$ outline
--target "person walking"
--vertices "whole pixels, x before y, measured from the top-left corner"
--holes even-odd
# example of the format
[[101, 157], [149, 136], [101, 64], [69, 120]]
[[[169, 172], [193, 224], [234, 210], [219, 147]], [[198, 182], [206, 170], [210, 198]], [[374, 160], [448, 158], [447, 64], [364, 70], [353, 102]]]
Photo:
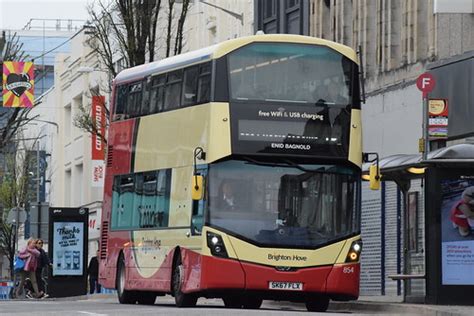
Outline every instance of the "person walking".
[[44, 293], [43, 297], [46, 297], [50, 296], [46, 293], [45, 284], [45, 283], [43, 279], [43, 273], [44, 267], [48, 266], [51, 264], [48, 256], [43, 248], [44, 243], [42, 239], [37, 239], [36, 244], [36, 249], [40, 252], [40, 256], [38, 258], [38, 264], [35, 273], [39, 291]]
[[101, 285], [98, 282], [98, 277], [99, 267], [98, 260], [99, 252], [97, 249], [96, 256], [91, 257], [88, 268], [89, 282], [90, 290], [90, 294], [96, 293], [100, 293], [101, 289]]
[[36, 239], [30, 238], [27, 243], [27, 246], [19, 252], [18, 257], [25, 260], [25, 264], [24, 268], [20, 273], [21, 278], [18, 286], [16, 290], [16, 297], [20, 296], [22, 291], [25, 284], [25, 279], [29, 278], [32, 284], [33, 290], [34, 290], [33, 297], [37, 298], [41, 298], [44, 293], [40, 292], [38, 288], [35, 272], [38, 264], [38, 260], [40, 253], [36, 248]]

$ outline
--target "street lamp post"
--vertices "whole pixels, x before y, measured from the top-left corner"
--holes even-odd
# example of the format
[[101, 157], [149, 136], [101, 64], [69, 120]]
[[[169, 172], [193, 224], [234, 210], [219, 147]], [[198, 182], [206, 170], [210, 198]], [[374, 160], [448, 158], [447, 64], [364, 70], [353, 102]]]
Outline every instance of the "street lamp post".
[[226, 13], [241, 21], [241, 25], [245, 24], [244, 23], [244, 15], [243, 13], [239, 13], [241, 14], [229, 10], [214, 4], [206, 2], [207, 1], [200, 1], [200, 3], [213, 7]]

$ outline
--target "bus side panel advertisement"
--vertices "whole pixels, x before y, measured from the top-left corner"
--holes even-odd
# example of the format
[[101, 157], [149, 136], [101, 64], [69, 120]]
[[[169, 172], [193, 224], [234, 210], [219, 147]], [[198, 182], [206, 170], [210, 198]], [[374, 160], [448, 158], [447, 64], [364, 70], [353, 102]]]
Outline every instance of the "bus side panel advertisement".
[[474, 218], [470, 218], [466, 213], [474, 211], [474, 177], [462, 176], [458, 179], [452, 180], [443, 180], [441, 183], [442, 193], [441, 216], [441, 241], [442, 285], [474, 285], [474, 273], [472, 273], [474, 265], [474, 235], [472, 231], [474, 228]]
[[55, 222], [53, 227], [54, 231], [53, 240], [54, 245], [53, 262], [53, 276], [62, 275], [72, 275], [79, 276], [83, 274], [83, 237], [84, 223], [80, 222]]

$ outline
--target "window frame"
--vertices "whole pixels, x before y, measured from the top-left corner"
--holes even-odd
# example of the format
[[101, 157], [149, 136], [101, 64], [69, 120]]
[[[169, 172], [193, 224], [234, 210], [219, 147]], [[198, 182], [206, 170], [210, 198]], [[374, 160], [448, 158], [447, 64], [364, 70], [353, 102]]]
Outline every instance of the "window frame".
[[[181, 98], [183, 87], [183, 68], [181, 68], [168, 72], [166, 75], [166, 82], [164, 94], [164, 98], [163, 111], [175, 110], [181, 107]], [[179, 96], [175, 99], [179, 100], [177, 104], [169, 104], [170, 100], [167, 99], [169, 98], [168, 93], [172, 87], [173, 88], [179, 85]], [[178, 78], [176, 79], [170, 79], [170, 77], [174, 75], [176, 74]], [[169, 95], [172, 96], [172, 94]]]

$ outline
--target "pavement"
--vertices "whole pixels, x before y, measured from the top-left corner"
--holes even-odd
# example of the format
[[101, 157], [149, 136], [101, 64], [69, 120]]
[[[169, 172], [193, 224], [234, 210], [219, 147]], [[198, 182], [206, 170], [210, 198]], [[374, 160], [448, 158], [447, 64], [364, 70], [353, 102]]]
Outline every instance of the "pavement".
[[367, 297], [361, 296], [358, 301], [340, 302], [331, 302], [329, 308], [333, 311], [348, 311], [357, 312], [363, 311], [375, 313], [379, 312], [385, 314], [412, 315], [424, 315], [447, 316], [470, 316], [474, 315], [474, 306], [444, 305], [415, 304], [402, 302], [402, 297], [377, 296], [371, 297]]

